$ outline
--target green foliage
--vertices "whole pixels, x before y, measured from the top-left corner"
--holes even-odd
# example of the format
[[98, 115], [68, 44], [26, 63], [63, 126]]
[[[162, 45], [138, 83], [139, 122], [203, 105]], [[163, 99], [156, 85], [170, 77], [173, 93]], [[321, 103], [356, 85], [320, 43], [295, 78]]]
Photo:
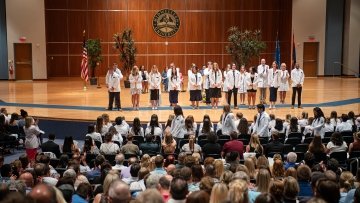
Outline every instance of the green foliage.
[[114, 42], [114, 48], [118, 49], [119, 51], [119, 57], [121, 62], [123, 62], [123, 68], [125, 72], [125, 75], [129, 75], [130, 72], [133, 66], [135, 65], [136, 61], [136, 56], [137, 50], [135, 46], [135, 43], [132, 37], [132, 30], [130, 29], [126, 29], [120, 34], [118, 33], [114, 34], [113, 38]]
[[88, 57], [88, 63], [90, 68], [92, 68], [92, 72], [91, 76], [94, 77], [95, 77], [95, 71], [94, 71], [98, 63], [102, 62], [103, 58], [101, 55], [102, 50], [101, 49], [101, 44], [99, 39], [89, 39], [86, 41], [86, 45]]
[[249, 61], [250, 61], [252, 57], [259, 57], [261, 51], [263, 51], [266, 47], [266, 46], [265, 42], [261, 41], [261, 31], [259, 30], [249, 31], [250, 30], [241, 31], [236, 27], [230, 27], [228, 33], [229, 31], [229, 35], [228, 38], [229, 44], [226, 48], [227, 54], [231, 54], [232, 58], [238, 67], [242, 65], [247, 65]]

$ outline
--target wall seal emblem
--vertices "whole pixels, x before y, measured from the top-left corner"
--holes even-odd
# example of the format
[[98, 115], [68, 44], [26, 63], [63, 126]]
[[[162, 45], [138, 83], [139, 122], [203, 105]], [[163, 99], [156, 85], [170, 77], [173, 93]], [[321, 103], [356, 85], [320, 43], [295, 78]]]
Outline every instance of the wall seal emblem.
[[175, 35], [179, 29], [180, 27], [180, 20], [176, 12], [170, 9], [162, 9], [155, 14], [153, 18], [153, 23], [152, 21], [154, 31], [160, 36], [163, 37], [171, 37]]

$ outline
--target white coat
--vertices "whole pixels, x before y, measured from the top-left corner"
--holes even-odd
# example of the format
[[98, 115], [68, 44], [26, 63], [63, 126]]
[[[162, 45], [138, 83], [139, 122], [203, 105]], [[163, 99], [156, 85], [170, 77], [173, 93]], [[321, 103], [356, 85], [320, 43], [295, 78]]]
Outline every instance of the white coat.
[[224, 79], [223, 84], [223, 88], [221, 89], [225, 92], [228, 92], [228, 82], [227, 75], [228, 71], [224, 71], [223, 74]]
[[130, 88], [133, 89], [140, 89], [141, 91], [142, 87], [142, 78], [140, 74], [139, 75], [135, 75], [135, 76], [131, 74], [130, 74], [129, 78], [130, 84]]
[[213, 71], [208, 68], [205, 68], [204, 71], [204, 83], [203, 85], [204, 89], [208, 89], [211, 88], [210, 80], [210, 76]]
[[261, 88], [266, 88], [268, 85], [267, 78], [268, 80], [269, 66], [267, 65], [262, 65], [260, 64], [257, 68], [258, 78], [259, 76], [258, 81], [258, 87]]
[[149, 75], [149, 89], [160, 89], [160, 85], [162, 80], [161, 74], [158, 72], [154, 73], [152, 71]]
[[108, 88], [109, 92], [120, 92], [120, 76], [116, 73], [115, 72], [111, 75], [109, 75], [108, 80]]
[[287, 70], [280, 70], [280, 74], [279, 87], [278, 91], [288, 91], [289, 89], [289, 84], [288, 79], [290, 75], [289, 74]]
[[268, 86], [271, 87], [278, 88], [280, 83], [280, 70], [275, 70], [275, 72], [273, 68], [271, 68], [270, 70], [269, 68], [268, 77]]
[[180, 91], [181, 90], [180, 83], [180, 78], [181, 77], [177, 76], [172, 78], [170, 76], [169, 80], [168, 91], [172, 90], [176, 90]]
[[246, 81], [247, 90], [251, 90], [252, 89], [256, 90], [258, 85], [258, 74], [256, 73], [254, 73], [254, 80], [252, 84], [251, 78], [251, 74], [249, 74], [251, 73], [247, 74]]
[[184, 138], [185, 130], [185, 120], [183, 116], [182, 115], [178, 115], [180, 116], [175, 117], [172, 122], [170, 130], [171, 135], [176, 138]]
[[231, 70], [229, 71], [228, 71], [227, 75], [228, 85], [227, 83], [228, 89], [228, 90], [232, 90], [234, 87], [235, 85], [235, 88], [239, 88], [240, 80], [240, 72], [237, 70]]
[[[115, 73], [119, 75], [119, 78], [120, 80], [123, 79], [123, 76], [120, 69], [116, 68], [114, 72]], [[107, 87], [109, 83], [109, 79], [111, 75], [110, 75], [109, 71], [108, 71], [105, 77], [105, 83]], [[121, 92], [121, 86], [119, 86], [120, 90]]]
[[234, 115], [231, 113], [226, 114], [228, 115], [222, 114], [221, 125], [222, 134], [225, 135], [230, 135], [231, 132], [236, 131], [237, 131], [236, 126], [234, 120]]
[[269, 131], [268, 127], [269, 125], [270, 119], [269, 115], [265, 112], [262, 112], [260, 117], [260, 113], [257, 114], [257, 119], [256, 123], [254, 127], [254, 133], [258, 134], [259, 137], [269, 137]]
[[241, 93], [246, 93], [247, 91], [247, 84], [246, 79], [249, 73], [246, 72], [242, 73], [240, 71], [240, 78], [238, 86], [239, 86], [238, 92]]
[[325, 122], [325, 121], [324, 117], [321, 117], [314, 119], [311, 125], [313, 132], [314, 136], [315, 135], [319, 134], [321, 137], [322, 138], [324, 138], [324, 135], [325, 133], [323, 129]]
[[[201, 90], [202, 78], [201, 74], [199, 73], [195, 74], [191, 74], [189, 81], [190, 81], [190, 86], [189, 90]], [[199, 85], [197, 86], [194, 85]]]
[[220, 70], [216, 71], [211, 71], [210, 75], [209, 76], [210, 84], [210, 88], [221, 88], [222, 84], [222, 74]]
[[296, 87], [299, 84], [303, 85], [305, 76], [303, 70], [299, 68], [300, 69], [295, 68], [291, 71], [291, 75], [292, 87]]

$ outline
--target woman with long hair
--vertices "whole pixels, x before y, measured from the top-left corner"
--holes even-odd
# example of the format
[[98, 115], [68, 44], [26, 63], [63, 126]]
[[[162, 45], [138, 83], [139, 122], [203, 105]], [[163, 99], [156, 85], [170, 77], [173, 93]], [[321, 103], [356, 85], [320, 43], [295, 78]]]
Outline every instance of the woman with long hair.
[[284, 126], [283, 127], [283, 122], [280, 118], [276, 118], [275, 121], [275, 126], [270, 130], [273, 131], [277, 131], [279, 133], [283, 133], [281, 134], [285, 133], [286, 130]]
[[142, 93], [147, 93], [148, 91], [148, 85], [149, 75], [147, 70], [146, 70], [144, 65], [141, 65], [140, 67], [139, 74], [141, 75], [142, 81], [142, 85], [143, 89]]
[[112, 141], [114, 141], [119, 142], [120, 146], [118, 147], [121, 147], [123, 142], [123, 139], [121, 135], [116, 129], [114, 126], [111, 126], [108, 131], [110, 133], [114, 136], [112, 136]]
[[102, 136], [103, 135], [108, 132], [110, 127], [114, 125], [111, 123], [109, 115], [106, 113], [102, 114], [101, 116], [103, 119], [103, 124], [101, 132]]
[[250, 179], [256, 179], [257, 176], [257, 172], [255, 166], [255, 160], [252, 158], [246, 158], [244, 162], [244, 164], [247, 168], [249, 172], [249, 175]]
[[228, 199], [230, 202], [237, 203], [248, 203], [249, 201], [248, 188], [248, 184], [246, 181], [239, 179], [237, 179], [230, 182], [229, 186]]
[[192, 73], [189, 77], [190, 85], [190, 100], [192, 104], [193, 109], [198, 109], [199, 107], [199, 103], [202, 99], [201, 90], [202, 92], [202, 77], [198, 70], [198, 68], [197, 66], [193, 66], [192, 69]]
[[174, 107], [174, 111], [175, 117], [172, 121], [171, 125], [170, 134], [174, 136], [177, 141], [180, 139], [184, 138], [185, 130], [185, 124], [184, 126], [185, 121], [182, 109], [179, 105], [177, 105]]
[[165, 134], [164, 136], [164, 140], [162, 142], [162, 148], [164, 153], [167, 154], [173, 154], [175, 152], [177, 144], [175, 139], [172, 138], [174, 137], [170, 134]]
[[280, 103], [285, 104], [286, 92], [289, 91], [289, 84], [288, 80], [290, 76], [290, 75], [287, 69], [286, 68], [286, 64], [281, 64], [280, 79], [279, 88], [278, 90], [280, 94]]
[[153, 110], [158, 108], [159, 104], [160, 89], [161, 81], [161, 75], [156, 65], [153, 65], [150, 74], [149, 79], [150, 93], [150, 97], [152, 108]]
[[326, 151], [326, 148], [324, 144], [322, 142], [321, 136], [317, 135], [315, 135], [313, 139], [309, 145], [308, 153], [309, 152], [310, 152], [314, 154], [323, 153], [327, 152]]
[[78, 150], [79, 152], [79, 149], [77, 145], [77, 142], [73, 140], [73, 137], [71, 136], [67, 136], [64, 138], [64, 142], [62, 148], [62, 152], [65, 153], [73, 153], [73, 154], [77, 152]]
[[333, 125], [334, 126], [335, 126], [336, 128], [337, 124], [341, 123], [341, 121], [338, 117], [338, 115], [336, 111], [331, 111], [330, 116], [330, 121]]
[[[280, 72], [277, 68], [278, 66], [276, 62], [277, 61], [273, 61], [272, 66], [269, 70], [268, 75], [268, 81], [270, 93], [270, 105], [269, 109], [277, 108], [275, 106], [275, 104], [277, 100], [277, 93], [280, 83]], [[282, 62], [281, 67], [285, 66], [286, 69], [286, 64]]]
[[269, 192], [269, 188], [271, 180], [271, 176], [269, 170], [265, 169], [260, 169], [257, 175], [256, 182], [257, 189], [255, 190], [258, 192], [265, 193]]
[[274, 179], [283, 179], [285, 174], [285, 170], [284, 165], [282, 161], [282, 160], [277, 159], [279, 160], [275, 160], [272, 168], [272, 175]]
[[196, 139], [195, 140], [195, 135], [190, 135], [189, 138], [189, 143], [184, 144], [181, 149], [181, 152], [184, 152], [188, 154], [199, 153], [199, 155], [202, 151], [201, 147], [197, 144], [195, 143]]
[[200, 129], [199, 130], [199, 136], [202, 135], [206, 135], [210, 133], [211, 132], [213, 132], [212, 124], [209, 118], [205, 118], [201, 124], [202, 124]]
[[92, 124], [91, 123], [88, 127], [88, 131], [86, 135], [84, 136], [87, 137], [91, 137], [94, 142], [97, 141], [101, 143], [103, 142], [101, 134], [95, 131], [95, 126]]
[[105, 134], [104, 143], [101, 144], [100, 149], [100, 153], [107, 155], [112, 155], [116, 154], [120, 151], [120, 147], [116, 144], [112, 142], [112, 139], [113, 135], [109, 132]]
[[197, 129], [197, 125], [194, 120], [194, 117], [192, 115], [188, 115], [185, 120], [185, 130], [186, 132], [184, 133], [189, 134], [193, 134], [195, 135]]
[[259, 138], [257, 134], [252, 134], [250, 138], [249, 144], [246, 147], [246, 152], [255, 152], [257, 154], [262, 155], [263, 153], [263, 147], [260, 142]]
[[24, 133], [25, 131], [25, 143], [26, 153], [30, 161], [34, 161], [37, 151], [37, 149], [39, 146], [38, 136], [42, 133], [38, 126], [38, 120], [35, 121], [33, 117], [26, 117], [25, 120]]
[[221, 122], [221, 125], [222, 135], [230, 135], [231, 132], [236, 131], [236, 127], [234, 121], [234, 117], [232, 113], [230, 111], [230, 105], [226, 104], [228, 105], [224, 105], [223, 110], [223, 112], [220, 118]]
[[290, 122], [291, 123], [287, 126], [286, 131], [286, 139], [290, 133], [301, 133], [301, 129], [299, 125], [298, 124], [298, 119], [295, 117], [291, 117]]
[[247, 87], [246, 78], [248, 74], [246, 71], [245, 67], [243, 64], [240, 68], [240, 78], [239, 83], [240, 83], [238, 91], [239, 91], [240, 97], [240, 103], [241, 105], [245, 105], [245, 99], [247, 91]]
[[163, 129], [162, 130], [162, 125], [159, 123], [157, 114], [153, 114], [151, 117], [150, 122], [149, 122], [145, 131], [145, 134], [150, 134], [156, 136], [162, 137]]
[[324, 135], [324, 133], [323, 129], [325, 122], [324, 114], [322, 110], [318, 107], [315, 107], [313, 110], [314, 115], [314, 119], [311, 125], [313, 132], [314, 136], [316, 134], [320, 134], [320, 135], [323, 139]]
[[226, 202], [228, 192], [228, 188], [226, 184], [224, 183], [216, 183], [213, 187], [211, 192], [210, 201], [208, 202], [213, 203], [221, 203]]
[[100, 152], [98, 148], [95, 144], [93, 140], [90, 136], [86, 136], [88, 137], [85, 137], [84, 144], [83, 148], [82, 153], [93, 154], [99, 154]]
[[163, 131], [164, 136], [168, 134], [171, 134], [171, 128], [172, 122], [175, 117], [173, 114], [170, 114], [168, 117], [168, 119], [165, 124], [165, 128], [164, 133]]
[[102, 136], [102, 130], [104, 125], [104, 121], [102, 116], [98, 116], [96, 122], [95, 128], [95, 132], [100, 133]]
[[249, 70], [249, 74], [247, 75], [246, 82], [247, 86], [248, 100], [249, 109], [255, 109], [256, 93], [257, 91], [258, 75], [254, 69], [254, 67], [250, 67]]
[[139, 70], [137, 66], [134, 66], [131, 71], [131, 73], [129, 77], [130, 85], [130, 90], [132, 97], [132, 101], [133, 109], [135, 110], [139, 110], [139, 105], [140, 95], [142, 91], [142, 77], [139, 73]]
[[144, 130], [142, 126], [139, 118], [137, 117], [135, 117], [133, 121], [133, 124], [129, 131], [131, 133], [135, 136], [140, 136], [144, 137]]
[[218, 63], [214, 62], [213, 65], [213, 69], [210, 73], [210, 78], [209, 76], [210, 84], [210, 93], [212, 108], [214, 109], [216, 108], [217, 110], [218, 106], [219, 98], [221, 98], [222, 77], [222, 74], [220, 69]]
[[344, 141], [342, 136], [341, 133], [337, 132], [334, 132], [331, 137], [329, 142], [326, 147], [327, 149], [327, 153], [330, 154], [334, 152], [343, 152], [347, 150], [347, 145], [345, 141]]
[[115, 126], [114, 126], [119, 134], [125, 137], [126, 137], [128, 133], [130, 128], [128, 124], [126, 122], [123, 117], [119, 116], [120, 117], [116, 117], [115, 122]]
[[171, 106], [173, 107], [177, 105], [178, 101], [178, 96], [180, 89], [181, 91], [180, 82], [180, 77], [178, 76], [178, 72], [175, 66], [172, 66], [171, 69], [171, 73], [168, 87], [169, 95], [169, 101]]
[[353, 140], [354, 138], [354, 142], [350, 143], [349, 148], [349, 152], [348, 150], [349, 155], [352, 151], [360, 151], [360, 132], [356, 132], [358, 133], [354, 133]]
[[241, 118], [238, 127], [237, 125], [237, 130], [239, 134], [240, 139], [241, 138], [248, 135], [249, 133], [249, 127], [248, 122], [246, 118]]

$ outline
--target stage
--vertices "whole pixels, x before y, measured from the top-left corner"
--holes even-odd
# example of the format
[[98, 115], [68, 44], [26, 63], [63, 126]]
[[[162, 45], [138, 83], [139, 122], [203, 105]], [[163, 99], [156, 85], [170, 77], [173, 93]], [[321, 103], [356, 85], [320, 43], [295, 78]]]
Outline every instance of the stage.
[[[136, 111], [132, 110], [130, 90], [123, 87], [123, 81], [121, 81], [121, 104], [124, 111], [107, 111], [108, 95], [104, 82], [104, 78], [100, 78], [100, 87], [87, 85], [87, 90], [83, 89], [83, 82], [80, 78], [54, 78], [44, 81], [0, 81], [0, 107], [7, 107], [8, 113], [17, 112], [21, 109], [27, 110], [29, 114], [33, 116], [57, 119], [93, 121], [100, 115], [104, 113], [108, 113], [112, 121], [118, 116], [123, 115], [127, 121], [131, 121], [136, 117], [140, 118], [141, 122], [149, 122], [151, 114], [157, 114], [161, 122], [165, 122], [169, 115], [173, 113], [172, 109], [169, 106], [168, 93], [161, 93], [161, 105], [158, 110], [152, 110], [150, 106], [149, 97], [149, 93], [140, 95], [140, 110]], [[312, 111], [313, 107], [318, 106], [322, 108], [327, 117], [332, 110], [336, 110], [339, 116], [343, 113], [354, 111], [356, 115], [360, 113], [360, 79], [356, 78], [343, 78], [335, 77], [327, 78], [306, 78], [304, 84], [302, 101], [304, 109], [290, 109], [291, 95], [291, 90], [287, 93], [286, 104], [277, 105], [275, 110], [265, 109], [269, 113], [273, 113], [278, 117], [284, 119], [286, 114], [290, 114], [294, 116], [300, 116], [302, 111], [308, 112], [310, 117], [313, 115]], [[201, 102], [200, 109], [194, 110], [190, 107], [189, 92], [181, 92], [179, 95], [179, 105], [183, 107], [185, 117], [192, 114], [197, 122], [202, 121], [203, 115], [208, 114], [214, 122], [218, 122], [222, 111], [222, 105], [226, 103], [223, 93], [219, 109], [212, 109]], [[239, 110], [233, 110], [234, 113], [241, 111], [248, 120], [253, 120], [253, 116], [257, 113], [256, 110], [250, 110], [245, 106], [239, 106]], [[267, 98], [269, 93], [267, 90]]]

